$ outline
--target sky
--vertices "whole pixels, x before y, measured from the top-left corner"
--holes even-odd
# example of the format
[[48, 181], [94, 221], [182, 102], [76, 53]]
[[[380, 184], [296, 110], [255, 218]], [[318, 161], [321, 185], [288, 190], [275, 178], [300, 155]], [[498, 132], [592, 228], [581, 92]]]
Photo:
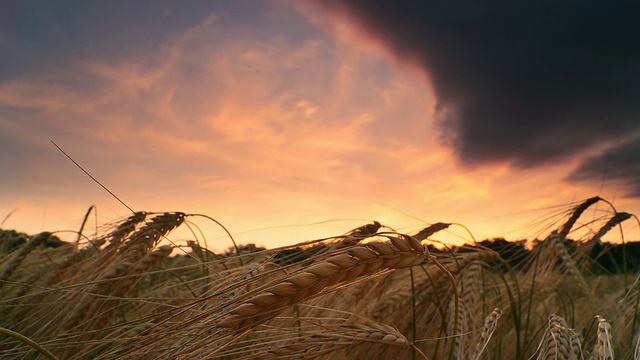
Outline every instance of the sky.
[[[0, 214], [4, 227], [31, 233], [47, 230], [77, 230], [91, 204], [98, 209], [89, 222], [93, 227], [128, 216], [131, 212], [80, 170], [53, 145], [52, 141], [135, 211], [177, 211], [211, 216], [226, 226], [239, 242], [274, 247], [341, 233], [374, 220], [409, 234], [435, 222], [463, 223], [477, 239], [503, 236], [508, 239], [541, 236], [534, 227], [540, 219], [566, 209], [573, 203], [599, 194], [616, 205], [619, 211], [640, 212], [640, 36], [634, 20], [638, 4], [619, 1], [489, 1], [409, 2], [360, 0], [254, 1], [114, 1], [104, 2], [24, 0], [0, 4]], [[211, 248], [224, 249], [231, 245], [213, 222], [194, 218]], [[471, 238], [462, 226], [453, 227], [441, 240], [460, 243]]]

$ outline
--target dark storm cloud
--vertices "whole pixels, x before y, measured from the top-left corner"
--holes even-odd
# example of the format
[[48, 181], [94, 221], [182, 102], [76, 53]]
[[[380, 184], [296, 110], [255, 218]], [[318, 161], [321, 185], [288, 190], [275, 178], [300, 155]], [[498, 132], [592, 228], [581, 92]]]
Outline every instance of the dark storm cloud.
[[638, 130], [640, 125], [640, 33], [638, 26], [639, 3], [615, 1], [459, 1], [434, 1], [418, 2], [386, 0], [318, 0], [328, 11], [344, 15], [361, 26], [370, 36], [379, 40], [400, 58], [416, 63], [428, 72], [435, 87], [438, 99], [438, 116], [443, 141], [454, 148], [461, 161], [468, 165], [499, 161], [507, 161], [521, 168], [565, 159], [591, 146], [614, 142], [622, 136]]
[[587, 158], [582, 163], [568, 178], [569, 181], [576, 182], [582, 182], [601, 183], [604, 181], [615, 184], [620, 184], [627, 192], [625, 195], [632, 197], [640, 197], [640, 137], [608, 150], [599, 155]]

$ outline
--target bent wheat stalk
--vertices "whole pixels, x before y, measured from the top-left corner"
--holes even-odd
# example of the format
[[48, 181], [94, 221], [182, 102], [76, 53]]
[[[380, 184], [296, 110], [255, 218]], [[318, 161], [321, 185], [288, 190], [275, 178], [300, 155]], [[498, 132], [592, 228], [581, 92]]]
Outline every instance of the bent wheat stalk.
[[33, 348], [39, 353], [48, 359], [53, 360], [59, 359], [53, 355], [53, 354], [36, 342], [29, 338], [21, 334], [3, 327], [0, 327], [0, 333], [11, 337]]

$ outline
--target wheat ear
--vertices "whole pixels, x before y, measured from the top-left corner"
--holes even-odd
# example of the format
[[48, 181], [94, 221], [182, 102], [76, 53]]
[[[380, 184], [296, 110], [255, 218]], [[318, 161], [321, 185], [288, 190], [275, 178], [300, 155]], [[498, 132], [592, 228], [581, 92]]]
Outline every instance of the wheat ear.
[[597, 337], [597, 341], [589, 360], [614, 360], [614, 354], [612, 341], [611, 334], [611, 326], [604, 317], [596, 316], [598, 322]]
[[[324, 326], [324, 331], [314, 331], [311, 336], [305, 337], [302, 341], [289, 344], [279, 348], [270, 349], [268, 352], [271, 357], [276, 356], [281, 359], [289, 359], [293, 358], [306, 359], [313, 359], [321, 356], [325, 356], [339, 350], [349, 348], [356, 345], [364, 343], [381, 343], [394, 346], [409, 347], [413, 345], [396, 329], [388, 325], [372, 321], [356, 321], [358, 322], [347, 323], [336, 326]], [[420, 352], [421, 356], [426, 359], [426, 356]]]
[[[458, 310], [456, 313], [455, 297], [452, 297], [449, 302], [449, 323], [457, 329], [449, 329], [449, 335], [453, 337], [454, 341], [452, 345], [454, 347], [453, 352], [454, 359], [462, 359], [466, 350], [466, 344], [468, 333], [474, 325], [476, 310], [473, 308], [479, 304], [481, 278], [482, 266], [482, 261], [474, 260], [457, 275], [457, 284], [459, 304]], [[457, 327], [452, 325], [457, 323]]]
[[587, 199], [577, 206], [573, 208], [571, 216], [567, 220], [562, 226], [559, 230], [558, 235], [561, 239], [565, 239], [568, 234], [575, 223], [584, 211], [589, 207], [602, 199], [597, 196]]
[[548, 320], [548, 327], [543, 340], [540, 355], [536, 358], [539, 360], [578, 360], [583, 358], [579, 339], [576, 333], [568, 325], [562, 317], [555, 315], [551, 315]]
[[587, 241], [587, 243], [593, 243], [597, 242], [608, 232], [615, 226], [627, 220], [633, 216], [629, 213], [623, 212], [618, 212], [607, 221], [590, 240]]
[[167, 212], [154, 217], [137, 231], [130, 235], [129, 239], [119, 250], [119, 254], [122, 254], [123, 261], [135, 262], [144, 256], [150, 249], [154, 248], [159, 241], [168, 233], [183, 223], [186, 215], [181, 212]]
[[342, 237], [342, 239], [333, 246], [334, 249], [338, 249], [356, 245], [363, 240], [376, 234], [382, 225], [377, 221], [372, 222], [374, 223], [363, 225], [352, 230]]
[[498, 321], [502, 314], [502, 310], [499, 308], [495, 308], [490, 315], [486, 317], [482, 333], [471, 358], [473, 360], [478, 360], [486, 348], [496, 328]]
[[106, 246], [104, 250], [108, 251], [112, 249], [117, 249], [124, 240], [130, 233], [134, 231], [137, 225], [145, 220], [147, 213], [145, 212], [135, 212], [124, 221], [119, 224], [116, 228], [105, 237], [109, 238], [109, 245]]
[[414, 235], [413, 236], [417, 239], [421, 241], [427, 239], [427, 238], [435, 233], [448, 228], [451, 224], [447, 223], [443, 223], [439, 222], [440, 223], [435, 223], [425, 228]]
[[300, 302], [319, 293], [326, 288], [339, 284], [352, 282], [357, 278], [373, 274], [383, 269], [398, 269], [418, 265], [427, 258], [426, 251], [419, 241], [412, 237], [408, 236], [397, 237], [389, 236], [390, 243], [378, 242], [373, 242], [363, 245], [358, 245], [314, 265], [309, 266], [269, 287], [256, 296], [233, 309], [218, 325], [227, 328], [239, 326], [241, 328], [253, 326], [275, 316], [281, 311], [289, 306]]

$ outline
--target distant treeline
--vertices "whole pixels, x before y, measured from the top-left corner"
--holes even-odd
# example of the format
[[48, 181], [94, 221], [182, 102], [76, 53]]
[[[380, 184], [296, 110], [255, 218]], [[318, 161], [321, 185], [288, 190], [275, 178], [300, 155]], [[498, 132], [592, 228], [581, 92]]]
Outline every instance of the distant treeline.
[[[6, 230], [0, 229], [0, 253], [7, 253], [12, 251], [24, 244], [34, 237], [34, 236], [21, 232], [18, 232], [14, 230]], [[68, 243], [63, 241], [55, 235], [51, 235], [43, 242], [41, 246], [47, 248], [55, 248], [66, 245], [71, 245]]]
[[[578, 262], [583, 269], [598, 275], [623, 273], [626, 265], [626, 272], [640, 272], [640, 242], [636, 241], [628, 242], [623, 245], [599, 242], [588, 244], [568, 239], [563, 242], [567, 250]], [[540, 250], [542, 246], [553, 246], [546, 241], [536, 240], [530, 241], [526, 240], [510, 241], [500, 238], [482, 240], [476, 244], [468, 244], [447, 250], [428, 245], [428, 249], [436, 256], [446, 251], [463, 252], [476, 251], [480, 249], [490, 249], [499, 253], [504, 261], [503, 266], [509, 266], [515, 269], [521, 269], [531, 266], [536, 255]], [[274, 262], [285, 265], [304, 261], [314, 255], [327, 250], [326, 245], [321, 244], [305, 248], [299, 247], [284, 249], [275, 255]], [[244, 254], [264, 250], [265, 248], [251, 244], [239, 246], [240, 252]], [[230, 248], [225, 253], [226, 257], [236, 255], [236, 248]], [[560, 267], [560, 258], [557, 263]]]
[[[563, 243], [568, 252], [575, 258], [582, 269], [597, 275], [604, 274], [618, 274], [624, 272], [640, 272], [640, 241], [632, 241], [621, 244], [604, 243], [600, 241], [586, 244], [582, 242], [566, 239]], [[527, 240], [508, 241], [503, 238], [485, 239], [475, 244], [468, 244], [450, 249], [442, 249], [429, 245], [428, 248], [430, 252], [436, 255], [445, 251], [463, 252], [474, 251], [481, 249], [490, 249], [499, 253], [504, 261], [503, 266], [509, 266], [515, 269], [522, 269], [531, 265], [536, 255], [543, 246], [551, 246], [548, 241], [535, 240], [531, 241]], [[324, 243], [308, 247], [296, 247], [282, 250], [276, 254], [273, 261], [278, 264], [285, 265], [303, 261], [318, 253], [328, 250]], [[0, 230], [0, 253], [6, 253], [11, 252], [30, 240], [33, 236], [11, 230]], [[40, 246], [45, 247], [56, 247], [70, 245], [55, 236], [51, 236]], [[266, 249], [255, 244], [239, 245], [238, 250], [243, 254], [258, 252]], [[223, 256], [231, 256], [236, 255], [236, 249], [232, 247], [225, 251]]]
[[[624, 244], [614, 244], [600, 241], [588, 243], [567, 239], [562, 243], [568, 251], [585, 270], [597, 275], [610, 274], [618, 274], [624, 272], [626, 266], [626, 272], [640, 272], [640, 241], [631, 241]], [[502, 238], [489, 239], [478, 242], [477, 246], [490, 249], [499, 253], [504, 260], [512, 267], [516, 269], [529, 266], [542, 246], [550, 246], [547, 241], [536, 240], [530, 241], [526, 240], [508, 241]], [[465, 245], [465, 248], [473, 248], [473, 245]]]

